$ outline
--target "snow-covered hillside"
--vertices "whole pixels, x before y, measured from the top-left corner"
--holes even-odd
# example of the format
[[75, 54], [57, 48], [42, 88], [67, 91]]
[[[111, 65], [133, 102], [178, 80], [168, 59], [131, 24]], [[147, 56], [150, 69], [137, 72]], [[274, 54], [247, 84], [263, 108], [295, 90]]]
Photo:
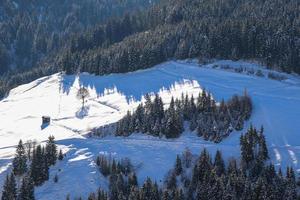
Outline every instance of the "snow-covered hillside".
[[[206, 67], [200, 67], [194, 63], [170, 61], [150, 69], [126, 74], [114, 74], [101, 77], [85, 74], [79, 76], [66, 76], [57, 74], [39, 79], [31, 83], [17, 87], [4, 99], [0, 103], [0, 178], [2, 183], [9, 168], [15, 150], [15, 146], [20, 138], [24, 141], [37, 139], [38, 143], [46, 140], [49, 135], [54, 135], [59, 145], [67, 152], [67, 157], [51, 169], [50, 180], [36, 190], [36, 199], [64, 199], [69, 192], [72, 197], [81, 195], [86, 196], [89, 192], [94, 191], [99, 187], [107, 188], [107, 180], [97, 171], [94, 161], [96, 156], [100, 154], [111, 154], [118, 158], [129, 157], [138, 168], [138, 174], [141, 182], [148, 176], [160, 182], [169, 169], [173, 166], [176, 155], [180, 153], [187, 147], [194, 153], [198, 153], [204, 146], [212, 152], [220, 148], [224, 153], [225, 157], [239, 156], [239, 133], [233, 133], [220, 144], [216, 144], [204, 141], [192, 133], [185, 132], [182, 137], [173, 140], [159, 139], [148, 136], [135, 134], [127, 138], [108, 136], [104, 138], [86, 138], [85, 134], [94, 128], [115, 122], [125, 115], [127, 111], [135, 108], [143, 99], [143, 95], [150, 92], [158, 92], [166, 102], [173, 96], [180, 97], [182, 92], [197, 95], [203, 87], [210, 91], [218, 102], [223, 98], [228, 99], [234, 94], [242, 94], [246, 88], [254, 103], [254, 109], [253, 114], [247, 126], [252, 123], [256, 126], [264, 125], [271, 156], [274, 163], [283, 167], [290, 165], [300, 170], [300, 141], [298, 137], [300, 133], [300, 78], [292, 75], [284, 75], [288, 78], [283, 81], [277, 81], [262, 77], [236, 73], [229, 71], [211, 68], [212, 64]], [[85, 113], [81, 112], [81, 102], [75, 97], [80, 84], [88, 88], [91, 94], [86, 103], [87, 107]], [[254, 65], [244, 62], [219, 61], [215, 64], [249, 67]], [[49, 115], [52, 120], [48, 127], [41, 129], [41, 119], [42, 115]], [[53, 178], [57, 173], [59, 177], [58, 183], [54, 183]]]

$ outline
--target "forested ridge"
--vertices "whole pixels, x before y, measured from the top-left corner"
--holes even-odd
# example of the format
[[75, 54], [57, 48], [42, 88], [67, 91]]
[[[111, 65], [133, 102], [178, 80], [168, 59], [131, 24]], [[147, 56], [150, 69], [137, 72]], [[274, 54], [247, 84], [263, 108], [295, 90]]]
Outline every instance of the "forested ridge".
[[21, 69], [30, 68], [36, 65], [39, 60], [48, 55], [57, 52], [58, 49], [64, 46], [64, 42], [77, 33], [82, 33], [86, 29], [101, 23], [105, 23], [109, 19], [121, 16], [125, 13], [144, 8], [150, 5], [149, 1], [143, 0], [114, 0], [110, 1], [104, 0], [91, 0], [85, 1], [73, 0], [53, 1], [45, 0], [41, 1], [19, 0], [10, 1], [6, 0], [0, 2], [0, 24], [1, 30], [0, 34], [1, 60], [1, 74], [9, 70], [9, 67]]
[[77, 0], [44, 0], [40, 1], [22, 0], [4, 0], [0, 2], [0, 73], [1, 77], [0, 84], [0, 92], [2, 97], [9, 89], [20, 84], [25, 83], [45, 75], [53, 73], [58, 70], [53, 67], [49, 68], [42, 60], [57, 55], [59, 50], [65, 47], [67, 42], [75, 35], [80, 33], [84, 33], [86, 29], [92, 28], [98, 24], [103, 24], [112, 19], [122, 16], [126, 13], [145, 9], [156, 2], [156, 0], [149, 1], [147, 0], [89, 0], [85, 1]]
[[[12, 87], [21, 83], [27, 82], [41, 76], [63, 70], [70, 74], [85, 71], [101, 75], [114, 72], [118, 73], [147, 68], [172, 58], [181, 59], [198, 57], [201, 61], [212, 58], [256, 60], [270, 67], [288, 72], [294, 72], [299, 73], [300, 53], [300, 3], [296, 0], [224, 0], [161, 0], [160, 2], [143, 11], [130, 12], [104, 21], [83, 31], [76, 31], [77, 21], [71, 21], [75, 24], [69, 26], [75, 29], [71, 34], [63, 38], [62, 46], [55, 52], [51, 51], [36, 62], [34, 69], [21, 74], [16, 73], [1, 77], [1, 91], [2, 95]], [[7, 35], [5, 31], [1, 34]], [[10, 45], [11, 41], [6, 44]]]

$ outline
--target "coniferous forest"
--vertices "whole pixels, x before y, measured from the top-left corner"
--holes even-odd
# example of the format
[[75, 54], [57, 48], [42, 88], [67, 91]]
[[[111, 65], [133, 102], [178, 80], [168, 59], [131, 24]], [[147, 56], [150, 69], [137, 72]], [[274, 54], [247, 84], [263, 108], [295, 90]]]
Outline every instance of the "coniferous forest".
[[244, 122], [250, 118], [252, 110], [252, 102], [246, 91], [243, 96], [238, 96], [236, 95], [226, 102], [223, 99], [218, 106], [213, 98], [212, 100], [211, 94], [206, 92], [205, 88], [198, 96], [196, 99], [192, 96], [182, 94], [181, 99], [176, 99], [172, 98], [168, 108], [164, 110], [164, 104], [161, 98], [157, 93], [152, 101], [150, 94], [145, 95], [145, 103], [140, 104], [133, 113], [128, 112], [128, 114], [116, 124], [116, 136], [127, 136], [135, 132], [145, 133], [160, 137], [173, 138], [179, 137], [184, 130], [184, 122], [189, 122], [189, 130], [197, 132], [198, 136], [202, 137], [206, 140], [213, 141], [217, 143], [230, 134], [234, 130], [242, 130], [243, 128]]
[[[276, 170], [274, 164], [269, 162], [269, 156], [263, 129], [258, 130], [251, 126], [247, 132], [240, 137], [241, 160], [237, 160], [233, 158], [226, 160], [222, 157], [222, 152], [216, 151], [214, 158], [206, 149], [202, 150], [199, 156], [193, 155], [188, 149], [180, 155], [178, 155], [174, 164], [174, 168], [170, 170], [161, 186], [156, 182], [148, 178], [143, 184], [139, 185], [137, 181], [137, 176], [129, 162], [118, 162], [110, 158], [106, 158], [102, 156], [97, 158], [97, 164], [101, 173], [105, 175], [109, 180], [109, 191], [105, 191], [100, 189], [96, 192], [89, 195], [88, 200], [121, 200], [125, 199], [132, 200], [197, 200], [220, 199], [229, 200], [235, 199], [248, 200], [259, 199], [264, 200], [268, 199], [277, 200], [292, 200], [297, 199], [297, 188], [294, 168], [288, 167], [284, 175], [280, 169]], [[107, 169], [104, 173], [103, 169]], [[131, 169], [126, 171], [123, 169]]]
[[[38, 145], [34, 142], [23, 144], [22, 139], [17, 146], [15, 156], [13, 160], [12, 173], [6, 177], [3, 188], [1, 200], [34, 200], [34, 187], [42, 185], [44, 182], [49, 180], [49, 168], [56, 164], [57, 159], [62, 160], [63, 156], [61, 150], [58, 155], [58, 153], [56, 144], [53, 136], [49, 136], [46, 145]], [[17, 185], [16, 179], [21, 181]]]
[[[259, 78], [272, 79], [272, 93], [275, 89], [286, 90], [286, 86], [279, 87], [286, 77], [274, 71], [300, 75], [300, 0], [0, 0], [0, 99], [6, 96], [12, 88], [48, 75], [60, 72], [64, 75], [75, 75], [82, 72], [86, 72], [97, 75], [105, 75], [113, 73], [124, 73], [152, 67], [163, 62], [175, 59], [194, 59], [201, 64], [210, 63], [214, 60], [243, 60], [265, 66], [272, 70], [265, 76], [266, 70], [248, 69]], [[100, 188], [96, 191], [85, 190], [89, 200], [295, 200], [300, 199], [300, 180], [292, 167], [280, 169], [281, 159], [276, 166], [271, 160], [263, 126], [259, 129], [250, 125], [248, 130], [244, 130], [245, 123], [250, 120], [254, 105], [246, 90], [243, 95], [234, 95], [226, 100], [216, 101], [209, 92], [204, 89], [196, 96], [182, 93], [181, 97], [177, 98], [172, 97], [170, 102], [166, 102], [157, 94], [146, 94], [141, 104], [117, 121], [106, 121], [104, 127], [110, 135], [123, 137], [113, 139], [128, 140], [131, 134], [138, 133], [147, 134], [171, 142], [167, 139], [178, 138], [185, 132], [194, 133], [205, 140], [198, 153], [192, 152], [188, 148], [174, 158], [174, 164], [162, 180], [153, 180], [149, 177], [141, 183], [140, 167], [128, 158], [119, 158], [97, 150], [97, 155], [87, 152], [77, 159], [88, 159], [93, 168], [89, 175], [100, 179], [107, 183], [107, 188]], [[19, 140], [11, 165], [7, 165], [8, 173], [4, 181], [1, 200], [35, 200], [35, 189], [50, 181], [57, 184], [61, 180], [60, 173], [52, 173], [51, 169], [68, 156], [57, 146], [54, 136], [50, 136], [47, 140], [38, 144], [33, 141], [25, 142]], [[97, 98], [104, 111], [98, 109], [95, 115], [88, 113], [90, 108], [94, 113], [95, 104], [84, 103], [88, 100], [90, 85], [86, 87], [82, 85], [76, 95], [82, 105], [81, 110], [87, 113], [96, 120], [102, 116], [117, 113], [119, 118], [122, 110], [113, 107]], [[104, 123], [85, 120], [87, 128], [81, 131], [56, 123], [60, 120], [74, 120], [84, 122], [83, 117], [77, 113], [56, 120], [54, 115], [48, 118], [50, 122], [75, 134], [70, 137], [88, 139], [98, 145], [99, 138], [89, 138], [97, 128], [94, 123]], [[243, 132], [236, 144], [240, 143], [240, 157], [227, 157], [228, 152], [214, 151], [209, 147], [221, 142], [233, 132]], [[7, 112], [16, 105], [18, 98], [10, 98], [6, 103], [7, 109], [1, 113]], [[291, 79], [284, 82], [292, 93], [297, 82]], [[292, 150], [285, 149], [292, 160], [298, 162]], [[246, 74], [242, 66], [230, 70]], [[266, 109], [261, 105], [263, 114], [271, 111], [271, 107]], [[219, 67], [223, 69], [230, 66], [215, 66], [206, 70]], [[59, 104], [59, 117], [62, 104], [60, 95]], [[265, 121], [268, 125], [268, 131], [273, 121]], [[67, 200], [71, 196], [62, 191]], [[45, 83], [42, 93], [49, 87]], [[159, 170], [159, 166], [152, 166], [149, 159], [150, 166]], [[253, 93], [258, 96], [266, 91]], [[37, 118], [29, 114], [25, 118]], [[282, 98], [278, 94], [271, 98]], [[297, 101], [294, 97], [285, 98]], [[85, 151], [86, 147], [75, 152]], [[107, 107], [115, 112], [110, 112]], [[279, 94], [285, 95], [285, 91]]]
[[31, 81], [37, 78], [63, 70], [70, 74], [82, 71], [98, 74], [117, 73], [146, 68], [170, 59], [199, 58], [201, 62], [211, 58], [228, 59], [242, 59], [255, 60], [270, 67], [288, 72], [300, 73], [299, 67], [300, 63], [300, 7], [299, 0], [173, 0], [147, 1], [141, 0], [111, 1], [90, 0], [84, 3], [74, 0], [70, 0], [59, 3], [55, 1], [17, 1], [13, 3], [9, 0], [0, 2], [0, 25], [1, 29], [0, 50], [1, 65], [0, 92], [2, 97], [8, 90], [17, 85]]
[[[95, 161], [98, 169], [102, 175], [108, 179], [109, 185], [108, 190], [101, 189], [89, 195], [88, 200], [172, 200], [194, 200], [222, 199], [261, 200], [293, 200], [297, 199], [297, 184], [295, 172], [292, 167], [287, 167], [284, 174], [281, 169], [276, 170], [275, 166], [270, 161], [263, 127], [258, 130], [251, 125], [247, 132], [240, 136], [240, 159], [231, 158], [224, 159], [221, 151], [217, 150], [214, 157], [204, 148], [199, 155], [193, 155], [188, 148], [180, 155], [175, 158], [174, 166], [166, 175], [164, 181], [159, 183], [147, 178], [143, 184], [139, 184], [135, 166], [126, 158], [121, 160], [117, 160], [111, 156], [99, 155]], [[62, 160], [64, 156], [61, 151], [57, 154], [57, 148], [53, 137], [50, 136], [45, 146], [23, 144], [21, 140], [17, 147], [15, 157], [13, 161], [13, 170], [11, 174], [7, 176], [2, 191], [2, 200], [14, 200], [19, 199], [34, 200], [34, 187], [40, 185], [49, 178], [49, 167], [54, 166], [58, 159]], [[60, 176], [55, 176], [53, 182], [58, 182]], [[22, 182], [18, 185], [17, 182], [17, 178]], [[66, 194], [66, 199], [70, 199], [69, 194]]]

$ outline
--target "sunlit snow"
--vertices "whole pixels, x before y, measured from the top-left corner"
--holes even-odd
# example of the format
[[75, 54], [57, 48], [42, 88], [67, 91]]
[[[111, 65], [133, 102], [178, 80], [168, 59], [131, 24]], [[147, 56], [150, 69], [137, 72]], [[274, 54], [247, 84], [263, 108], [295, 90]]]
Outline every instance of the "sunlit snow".
[[[241, 74], [213, 68], [209, 66], [200, 66], [195, 63], [189, 63], [181, 61], [170, 61], [149, 69], [125, 74], [113, 74], [105, 76], [97, 76], [86, 74], [78, 76], [68, 76], [60, 74], [44, 77], [25, 85], [20, 86], [12, 90], [8, 96], [0, 102], [0, 178], [2, 183], [10, 167], [10, 163], [15, 151], [15, 146], [21, 138], [24, 142], [30, 140], [45, 141], [50, 134], [55, 136], [60, 148], [67, 152], [67, 156], [50, 169], [50, 180], [36, 189], [36, 199], [64, 199], [68, 193], [73, 197], [81, 196], [86, 197], [89, 192], [96, 191], [98, 187], [107, 188], [107, 181], [98, 171], [94, 161], [97, 155], [104, 154], [119, 158], [129, 157], [137, 169], [140, 184], [148, 176], [160, 183], [169, 169], [173, 166], [176, 155], [182, 152], [187, 147], [194, 153], [199, 153], [201, 149], [205, 147], [213, 153], [218, 149], [222, 150], [226, 158], [239, 155], [239, 133], [235, 132], [219, 144], [204, 141], [193, 133], [185, 132], [181, 138], [170, 140], [162, 139], [140, 134], [134, 134], [127, 138], [110, 136], [102, 138], [88, 138], [84, 135], [94, 128], [116, 122], [125, 115], [127, 111], [135, 109], [140, 102], [144, 100], [143, 96], [147, 93], [159, 93], [168, 107], [171, 96], [180, 97], [182, 93], [196, 96], [204, 88], [212, 93], [215, 100], [219, 101], [223, 98], [228, 99], [234, 94], [243, 94], [245, 88], [252, 98], [254, 103], [254, 110], [250, 121], [245, 124], [246, 128], [252, 123], [256, 126], [264, 125], [267, 140], [272, 160], [276, 165], [285, 168], [288, 164], [299, 170], [300, 166], [298, 161], [300, 154], [300, 78], [293, 75], [285, 75], [289, 78], [284, 81], [277, 81], [251, 75]], [[76, 98], [77, 89], [81, 86], [88, 88], [90, 95], [86, 102], [85, 111], [81, 110], [81, 101]], [[245, 62], [221, 61], [216, 61], [217, 64], [223, 63], [234, 66], [259, 67]], [[51, 117], [51, 122], [49, 126], [41, 129], [42, 118], [43, 114]], [[58, 183], [54, 183], [53, 178], [57, 174], [59, 178]]]

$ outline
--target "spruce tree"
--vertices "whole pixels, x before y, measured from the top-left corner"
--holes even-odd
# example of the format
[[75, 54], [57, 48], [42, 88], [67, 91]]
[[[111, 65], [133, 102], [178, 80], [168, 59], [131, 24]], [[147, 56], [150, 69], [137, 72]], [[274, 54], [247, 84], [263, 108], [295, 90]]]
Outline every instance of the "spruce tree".
[[140, 200], [140, 196], [139, 189], [136, 187], [132, 187], [130, 191], [130, 193], [128, 197], [128, 200]]
[[180, 158], [178, 154], [176, 158], [175, 169], [175, 173], [177, 176], [181, 174], [182, 172], [182, 163]]
[[13, 160], [13, 171], [16, 176], [19, 176], [24, 174], [27, 170], [27, 159], [25, 149], [23, 145], [22, 140], [20, 140], [16, 150], [16, 154], [14, 159]]
[[262, 159], [264, 161], [268, 159], [269, 159], [268, 151], [266, 143], [265, 137], [263, 133], [263, 128], [262, 128], [260, 133], [258, 137], [259, 137], [259, 155], [260, 159]]
[[162, 200], [171, 200], [171, 198], [169, 194], [168, 190], [165, 190], [163, 193]]
[[55, 139], [54, 136], [49, 136], [48, 139], [46, 146], [45, 152], [47, 160], [49, 166], [54, 165], [55, 165], [57, 158], [57, 147], [55, 143]]
[[30, 174], [32, 178], [34, 183], [36, 186], [41, 185], [44, 181], [48, 179], [48, 165], [46, 157], [44, 153], [44, 148], [41, 147], [41, 145], [38, 145], [36, 148], [35, 150], [34, 148], [33, 155], [30, 170]]
[[[60, 149], [58, 157], [58, 161], [59, 159], [60, 161], [63, 160], [64, 156], [61, 149]], [[99, 158], [98, 156], [97, 158]]]
[[9, 175], [7, 175], [3, 188], [2, 195], [1, 199], [4, 200], [16, 200], [17, 198], [17, 193], [16, 182], [15, 177], [13, 173], [11, 173], [9, 177]]
[[286, 183], [285, 194], [285, 199], [288, 200], [296, 199], [297, 198], [297, 194], [296, 181], [294, 171], [292, 167], [287, 167]]
[[224, 174], [225, 170], [225, 167], [224, 160], [223, 160], [221, 152], [218, 149], [215, 156], [214, 165], [214, 167], [217, 175], [220, 176], [223, 174]]
[[177, 185], [176, 175], [173, 171], [170, 175], [170, 176], [167, 181], [167, 189], [172, 190], [176, 189]]
[[128, 184], [130, 188], [134, 186], [134, 187], [138, 185], [137, 178], [135, 173], [131, 173], [133, 174], [129, 176], [128, 180]]
[[141, 196], [140, 194], [141, 199], [151, 199], [148, 197], [151, 197], [152, 191], [152, 182], [150, 178], [147, 178], [141, 189]]
[[29, 176], [25, 176], [22, 181], [22, 183], [18, 197], [18, 199], [23, 200], [33, 200], [35, 199], [34, 194], [34, 184], [32, 178]]

